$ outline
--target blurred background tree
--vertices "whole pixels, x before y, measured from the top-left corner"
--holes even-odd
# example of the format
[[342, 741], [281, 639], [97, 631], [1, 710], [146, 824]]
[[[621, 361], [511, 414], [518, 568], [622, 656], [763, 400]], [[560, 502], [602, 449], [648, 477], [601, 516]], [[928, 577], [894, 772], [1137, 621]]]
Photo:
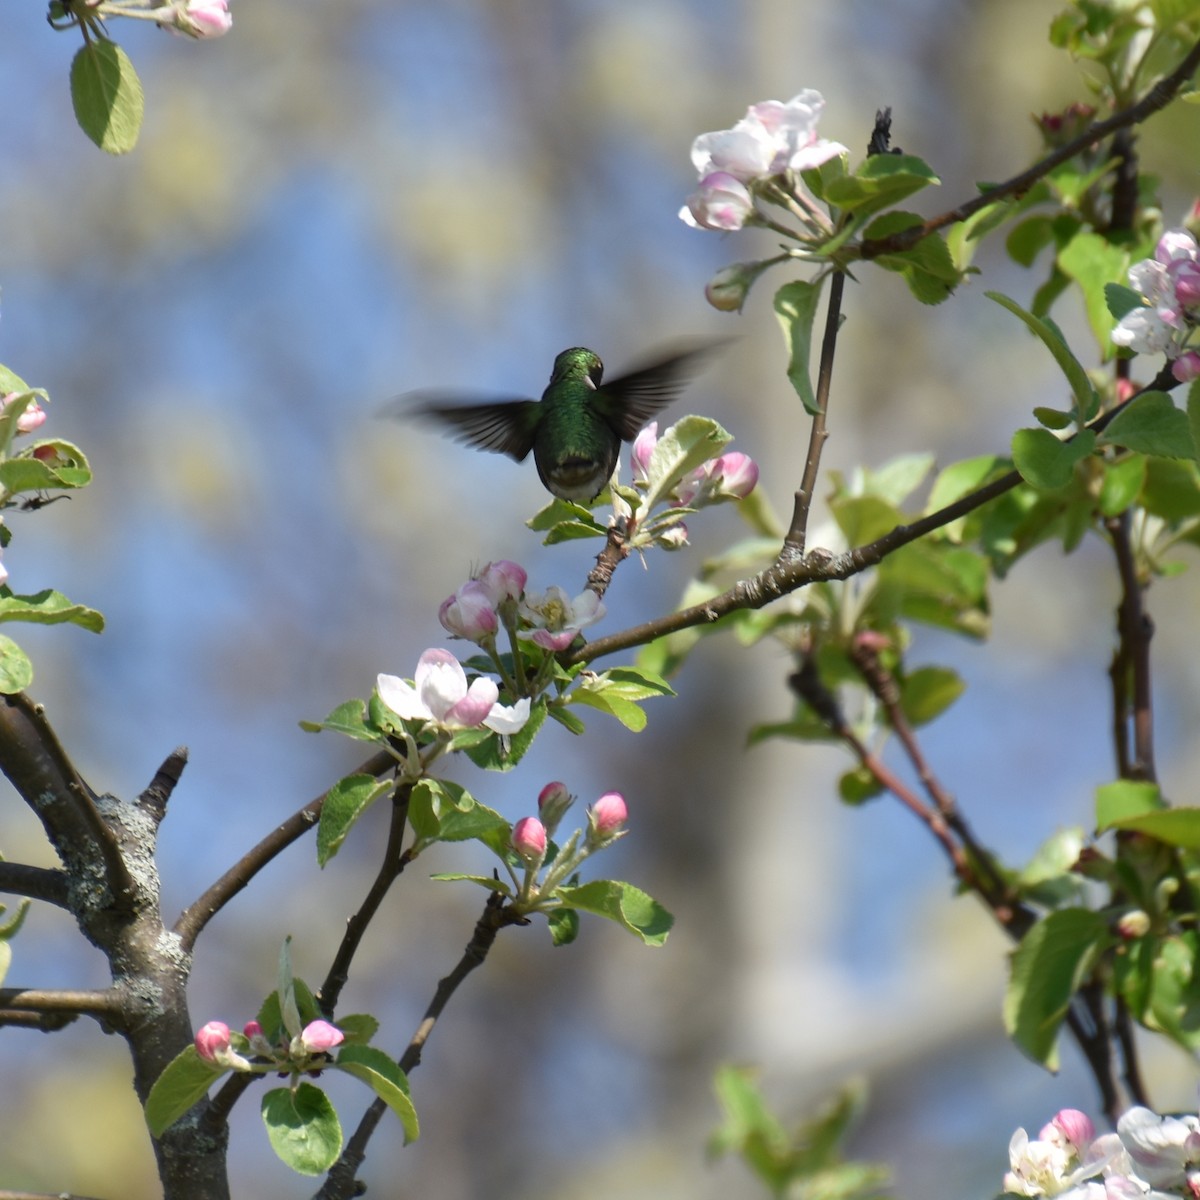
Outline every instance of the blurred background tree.
[[[807, 437], [765, 288], [737, 319], [707, 309], [702, 288], [719, 264], [770, 252], [771, 237], [743, 232], [736, 249], [684, 227], [675, 214], [694, 181], [687, 150], [697, 132], [728, 126], [754, 101], [817, 87], [829, 101], [821, 131], [863, 154], [876, 108], [892, 105], [897, 143], [928, 160], [944, 182], [925, 210], [1024, 166], [1040, 145], [1029, 115], [1087, 98], [1080, 77], [1044, 40], [1055, 2], [912, 0], [893, 5], [663, 0], [659, 4], [261, 0], [235, 5], [232, 36], [196, 46], [141, 25], [119, 31], [147, 90], [147, 122], [135, 154], [109, 159], [75, 129], [65, 77], [77, 40], [50, 32], [36, 3], [5, 12], [7, 106], [0, 124], [0, 354], [53, 399], [48, 430], [86, 446], [98, 479], [86, 496], [24, 517], [6, 562], [15, 591], [54, 585], [109, 616], [103, 638], [61, 628], [21, 630], [38, 672], [33, 688], [92, 783], [131, 796], [177, 742], [192, 756], [162, 835], [165, 909], [186, 906], [245, 846], [355, 763], [354, 746], [297, 729], [443, 639], [435, 608], [475, 564], [506, 557], [528, 566], [531, 586], [581, 588], [594, 546], [543, 548], [522, 523], [544, 500], [533, 473], [374, 417], [392, 394], [433, 384], [538, 394], [561, 347], [592, 345], [613, 369], [679, 334], [738, 332], [740, 342], [691, 392], [685, 408], [715, 416], [763, 466], [761, 488], [786, 513]], [[777, 742], [744, 754], [740, 731], [791, 712], [784, 660], [713, 640], [698, 652], [640, 737], [595, 719], [585, 741], [555, 728], [512, 776], [490, 777], [480, 797], [512, 819], [530, 810], [541, 784], [559, 777], [586, 802], [614, 787], [629, 796], [633, 834], [614, 855], [679, 921], [666, 949], [654, 955], [594, 921], [570, 951], [554, 952], [540, 929], [510, 931], [454, 1003], [413, 1081], [422, 1140], [376, 1139], [364, 1175], [378, 1196], [722, 1196], [749, 1184], [737, 1163], [706, 1164], [703, 1141], [718, 1119], [709, 1079], [721, 1061], [759, 1061], [775, 1107], [799, 1114], [848, 1074], [869, 1069], [874, 1100], [851, 1152], [896, 1163], [898, 1193], [961, 1200], [994, 1194], [1008, 1130], [1090, 1098], [1070, 1050], [1058, 1081], [1019, 1059], [1001, 1032], [1002, 938], [975, 906], [952, 903], [943, 859], [914, 822], [885, 804], [850, 811], [834, 799], [839, 753]], [[994, 640], [980, 649], [922, 629], [913, 653], [952, 662], [971, 685], [966, 699], [927, 733], [927, 748], [984, 840], [1020, 860], [1058, 823], [1088, 822], [1093, 784], [1109, 777], [1105, 680], [1116, 594], [1104, 554], [1085, 551], [1061, 574], [1059, 549], [1043, 546], [996, 594]], [[941, 459], [1005, 448], [1014, 421], [1063, 392], [1047, 355], [974, 287], [934, 311], [911, 304], [899, 277], [850, 290], [827, 467], [843, 470], [932, 446]], [[122, 1045], [83, 1022], [52, 1039], [9, 1033], [0, 1102], [0, 1185], [150, 1198], [158, 1188]], [[292, 932], [297, 972], [317, 979], [362, 887], [353, 844], [321, 876], [307, 841], [272, 866], [199, 944], [192, 1013], [241, 1024], [271, 987], [280, 938]], [[478, 897], [424, 882], [425, 869], [472, 869], [441, 847], [403, 880], [360, 956], [345, 1002], [384, 1019], [379, 1045], [404, 1046], [433, 987], [469, 937]], [[1188, 636], [1194, 581], [1153, 598], [1160, 632], [1160, 774], [1167, 790], [1194, 776], [1198, 679], [1169, 645]], [[670, 608], [701, 559], [737, 531], [735, 512], [696, 525], [692, 549], [619, 574], [604, 632]], [[40, 905], [18, 943], [9, 983], [101, 987], [107, 978], [64, 915]], [[304, 1186], [273, 1158], [251, 1104], [234, 1126], [234, 1170], [264, 1199], [302, 1194]], [[1170, 110], [1143, 131], [1145, 165], [1164, 175], [1168, 224], [1189, 207], [1195, 174], [1174, 148]], [[1160, 1108], [1191, 1104], [1191, 1083], [1153, 1046], [1146, 1064]], [[49, 866], [36, 820], [14, 804], [3, 852]], [[1031, 286], [996, 254], [980, 260], [987, 284], [1021, 297]], [[348, 1122], [362, 1096], [330, 1087]]]

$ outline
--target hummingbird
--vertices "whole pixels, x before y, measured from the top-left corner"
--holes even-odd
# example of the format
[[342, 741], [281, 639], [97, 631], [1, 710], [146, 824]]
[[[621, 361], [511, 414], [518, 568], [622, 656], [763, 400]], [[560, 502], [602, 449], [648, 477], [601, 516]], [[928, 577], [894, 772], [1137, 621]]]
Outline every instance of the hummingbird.
[[568, 348], [556, 356], [549, 383], [539, 400], [517, 397], [462, 404], [463, 396], [449, 391], [425, 390], [402, 395], [387, 410], [387, 415], [431, 420], [448, 427], [454, 439], [486, 451], [505, 454], [520, 463], [532, 451], [540, 480], [553, 495], [572, 502], [590, 502], [598, 496], [613, 475], [622, 441], [631, 442], [646, 423], [679, 394], [722, 340], [700, 340], [676, 347], [615, 378], [603, 383], [604, 364], [594, 351], [581, 347]]

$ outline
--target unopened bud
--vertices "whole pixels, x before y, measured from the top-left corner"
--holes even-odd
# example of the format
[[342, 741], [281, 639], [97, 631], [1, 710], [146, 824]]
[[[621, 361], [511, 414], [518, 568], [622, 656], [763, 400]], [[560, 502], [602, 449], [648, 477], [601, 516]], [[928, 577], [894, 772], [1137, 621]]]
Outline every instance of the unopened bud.
[[588, 814], [589, 825], [588, 840], [594, 844], [605, 844], [619, 836], [627, 820], [628, 813], [626, 802], [619, 792], [611, 792], [603, 795], [590, 807]]
[[547, 845], [547, 837], [546, 828], [537, 817], [525, 817], [518, 821], [512, 831], [511, 844], [519, 856], [531, 867], [539, 865], [545, 856]]
[[538, 807], [540, 818], [548, 835], [552, 835], [573, 802], [573, 798], [568, 791], [565, 784], [559, 781], [553, 781], [544, 786], [538, 797]]
[[1151, 919], [1145, 911], [1139, 909], [1126, 912], [1117, 920], [1116, 929], [1119, 937], [1127, 941], [1136, 940], [1146, 935], [1151, 927]]

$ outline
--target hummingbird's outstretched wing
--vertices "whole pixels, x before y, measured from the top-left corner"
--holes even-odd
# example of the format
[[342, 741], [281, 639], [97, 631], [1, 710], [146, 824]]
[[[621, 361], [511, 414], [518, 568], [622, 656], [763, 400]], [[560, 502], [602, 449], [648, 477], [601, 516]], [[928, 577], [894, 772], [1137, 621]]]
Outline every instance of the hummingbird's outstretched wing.
[[707, 359], [732, 339], [697, 340], [674, 348], [674, 353], [661, 353], [647, 365], [628, 372], [612, 380], [604, 380], [600, 387], [601, 402], [607, 421], [623, 440], [631, 441], [656, 413], [669, 404], [704, 367]]
[[403, 394], [383, 409], [383, 415], [402, 419], [411, 418], [435, 422], [449, 428], [453, 438], [479, 449], [504, 454], [519, 462], [529, 454], [533, 446], [540, 406], [537, 401], [521, 397], [497, 399], [479, 403], [462, 403], [464, 394], [451, 391], [425, 390]]

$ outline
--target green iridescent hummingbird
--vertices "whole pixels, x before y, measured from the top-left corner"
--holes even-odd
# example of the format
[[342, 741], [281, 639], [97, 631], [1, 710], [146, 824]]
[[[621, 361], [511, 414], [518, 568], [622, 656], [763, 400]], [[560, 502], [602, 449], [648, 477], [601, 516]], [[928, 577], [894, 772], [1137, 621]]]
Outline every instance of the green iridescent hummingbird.
[[655, 414], [671, 402], [701, 368], [704, 360], [724, 341], [709, 340], [678, 347], [604, 383], [602, 359], [590, 349], [577, 347], [565, 350], [556, 357], [550, 379], [540, 401], [523, 397], [499, 398], [480, 403], [464, 403], [462, 394], [446, 391], [419, 391], [403, 395], [387, 409], [388, 415], [432, 420], [449, 428], [454, 438], [479, 449], [505, 454], [520, 463], [532, 452], [541, 482], [554, 495], [573, 502], [590, 502], [598, 496], [613, 475], [622, 441], [630, 442]]

